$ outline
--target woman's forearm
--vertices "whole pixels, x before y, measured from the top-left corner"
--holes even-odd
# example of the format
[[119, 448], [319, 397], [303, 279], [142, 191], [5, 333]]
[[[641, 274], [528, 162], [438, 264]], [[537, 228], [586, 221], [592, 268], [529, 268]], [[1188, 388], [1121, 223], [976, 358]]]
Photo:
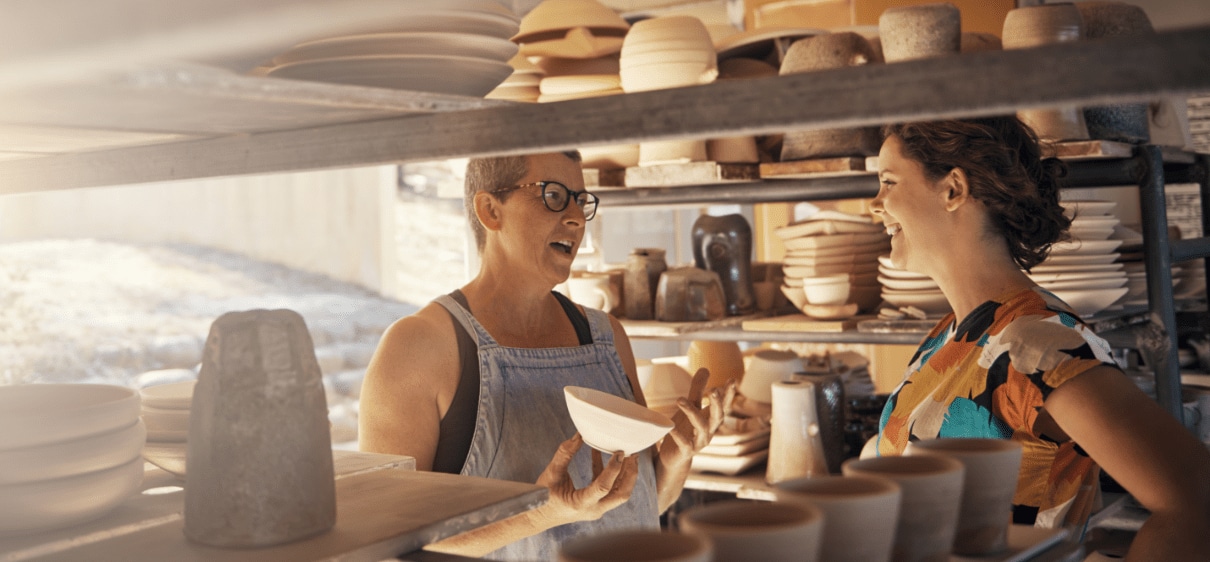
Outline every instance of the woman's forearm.
[[1131, 546], [1127, 558], [1127, 562], [1161, 560], [1174, 562], [1210, 560], [1210, 536], [1207, 532], [1210, 527], [1210, 517], [1205, 513], [1176, 514], [1152, 513], [1131, 542]]
[[541, 507], [442, 540], [426, 546], [425, 550], [470, 557], [480, 557], [514, 542], [540, 533], [558, 525], [545, 515]]
[[668, 463], [663, 460], [663, 455], [657, 455], [656, 466], [656, 478], [659, 513], [663, 513], [679, 499], [689, 472], [691, 464], [691, 458], [685, 461]]

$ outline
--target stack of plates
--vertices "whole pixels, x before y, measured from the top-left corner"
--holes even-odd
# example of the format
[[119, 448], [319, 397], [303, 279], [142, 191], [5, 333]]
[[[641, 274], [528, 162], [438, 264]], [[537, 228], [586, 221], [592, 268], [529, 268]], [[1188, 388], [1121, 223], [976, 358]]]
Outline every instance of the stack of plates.
[[481, 97], [491, 91], [514, 71], [507, 61], [517, 53], [518, 47], [508, 39], [519, 30], [519, 20], [511, 11], [496, 0], [451, 0], [437, 7], [420, 8], [404, 22], [396, 22], [392, 28], [365, 34], [324, 38], [302, 43], [277, 56], [263, 73], [273, 77], [361, 86]]
[[483, 97], [490, 99], [498, 99], [522, 102], [537, 102], [540, 95], [539, 85], [545, 72], [522, 55], [518, 54], [508, 61], [513, 71], [501, 84]]
[[1118, 251], [1125, 241], [1120, 236], [1128, 231], [1121, 227], [1119, 218], [1112, 213], [1117, 203], [1107, 201], [1064, 201], [1065, 213], [1073, 219], [1070, 233], [1072, 240], [1053, 245], [1048, 258], [1029, 272], [1032, 280], [1071, 306], [1078, 315], [1087, 317], [1104, 310], [1120, 306], [1120, 302], [1131, 290], [1126, 286], [1129, 280]]
[[730, 475], [735, 475], [745, 471], [766, 459], [768, 455], [770, 428], [767, 420], [752, 418], [739, 418], [728, 416], [707, 446], [694, 455], [690, 469], [696, 472], [712, 472]]
[[195, 381], [188, 381], [147, 387], [141, 390], [142, 400], [141, 416], [148, 429], [147, 440], [143, 455], [146, 460], [179, 477], [185, 477], [185, 470], [190, 409]]
[[91, 384], [31, 384], [0, 386], [0, 534], [38, 532], [77, 524], [102, 516], [120, 504], [141, 486], [144, 471], [141, 456], [146, 430], [138, 417], [140, 396], [134, 390], [118, 386]]
[[804, 280], [849, 273], [851, 281], [849, 303], [856, 303], [861, 310], [873, 310], [879, 304], [879, 287], [876, 280], [878, 268], [877, 256], [889, 250], [890, 240], [881, 225], [875, 223], [868, 217], [823, 210], [809, 220], [776, 229], [775, 233], [783, 242], [786, 252], [783, 264], [785, 279], [782, 291], [800, 310], [807, 302], [803, 290]]
[[612, 9], [594, 0], [545, 0], [528, 13], [521, 22], [519, 32], [511, 39], [521, 45], [521, 53], [526, 56], [535, 56], [586, 59], [595, 58], [619, 52], [630, 25]]
[[878, 257], [878, 281], [882, 288], [881, 297], [889, 305], [900, 308], [914, 307], [930, 316], [937, 316], [948, 314], [951, 310], [950, 304], [934, 280], [926, 275], [895, 268], [888, 253]]

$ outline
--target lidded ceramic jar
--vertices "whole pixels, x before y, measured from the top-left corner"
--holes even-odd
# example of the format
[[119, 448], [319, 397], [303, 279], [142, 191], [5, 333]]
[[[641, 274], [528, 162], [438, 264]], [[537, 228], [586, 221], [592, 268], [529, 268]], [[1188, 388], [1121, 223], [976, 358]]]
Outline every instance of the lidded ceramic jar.
[[[1080, 41], [1082, 34], [1082, 19], [1079, 11], [1072, 3], [1057, 3], [1018, 8], [1010, 11], [1005, 18], [1002, 34], [1003, 48], [1007, 50], [1037, 47], [1048, 44]], [[1019, 118], [1031, 127], [1041, 138], [1051, 141], [1084, 140], [1089, 138], [1082, 109], [1077, 106], [1064, 106], [1059, 108], [1022, 110], [1018, 112]]]

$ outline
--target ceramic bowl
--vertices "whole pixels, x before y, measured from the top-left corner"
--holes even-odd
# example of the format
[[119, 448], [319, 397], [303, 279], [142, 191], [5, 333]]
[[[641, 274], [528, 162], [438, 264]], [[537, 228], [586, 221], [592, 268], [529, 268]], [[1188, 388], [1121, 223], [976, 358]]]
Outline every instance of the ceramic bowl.
[[707, 562], [713, 561], [711, 544], [705, 536], [693, 533], [676, 533], [651, 530], [630, 530], [578, 536], [561, 545], [558, 558], [560, 562]]
[[139, 455], [146, 438], [146, 429], [142, 421], [137, 421], [130, 426], [82, 438], [45, 445], [0, 451], [0, 485], [7, 485], [74, 476], [116, 467]]
[[192, 395], [196, 384], [195, 380], [146, 387], [139, 390], [143, 407], [153, 408], [165, 410], [187, 410], [191, 407]]
[[618, 74], [606, 74], [604, 75], [549, 76], [542, 79], [539, 88], [540, 94], [558, 95], [590, 93], [616, 90], [620, 89], [620, 78]]
[[149, 442], [143, 448], [142, 456], [145, 460], [170, 473], [180, 478], [184, 478], [186, 473], [187, 442]]
[[0, 451], [56, 443], [109, 432], [132, 425], [137, 421], [139, 412], [139, 393], [133, 389], [113, 385], [91, 384], [29, 384], [23, 385], [0, 386]]
[[671, 39], [624, 43], [620, 56], [624, 58], [632, 56], [657, 54], [664, 52], [672, 52], [685, 50], [689, 51], [710, 53], [711, 57], [715, 55], [714, 47], [709, 42], [703, 43], [699, 37], [679, 37]]
[[847, 302], [851, 288], [851, 283], [848, 274], [840, 274], [823, 277], [804, 278], [804, 291], [807, 303], [815, 305], [841, 305]]
[[640, 374], [640, 383], [645, 397], [649, 406], [657, 404], [664, 404], [675, 401], [680, 398], [688, 396], [692, 380], [691, 374], [676, 363], [652, 363], [645, 369], [647, 373], [646, 380]]
[[100, 517], [119, 505], [138, 489], [143, 479], [144, 463], [141, 457], [136, 456], [127, 462], [115, 467], [79, 475], [20, 484], [0, 485], [0, 533], [33, 533], [73, 525]]
[[621, 69], [620, 74], [622, 87], [624, 91], [629, 93], [692, 86], [713, 82], [717, 76], [717, 70], [714, 64], [708, 62], [704, 63], [690, 62], [692, 63], [659, 63]]
[[747, 367], [739, 386], [739, 392], [750, 399], [765, 403], [772, 403], [771, 389], [773, 382], [790, 380], [793, 374], [803, 369], [802, 359], [795, 353], [791, 351], [765, 349], [757, 351], [750, 356]]
[[587, 445], [606, 453], [621, 451], [627, 456], [645, 449], [667, 434], [674, 426], [673, 422], [666, 416], [623, 398], [600, 391], [582, 387], [568, 386], [564, 388], [566, 402], [571, 419]]
[[645, 43], [683, 39], [698, 42], [704, 42], [708, 45], [712, 44], [709, 33], [704, 24], [697, 17], [672, 15], [646, 19], [635, 23], [630, 29], [626, 36], [625, 46], [634, 46]]
[[767, 562], [812, 562], [818, 560], [824, 524], [823, 514], [815, 507], [805, 502], [752, 502], [740, 500], [725, 500], [687, 509], [678, 519], [681, 529], [708, 535], [714, 545], [715, 559], [721, 561], [761, 560]]
[[620, 60], [619, 72], [651, 65], [689, 64], [710, 66], [716, 66], [715, 54], [710, 51], [680, 49], [628, 55], [623, 54]]
[[158, 434], [182, 432], [187, 433], [189, 429], [189, 410], [165, 410], [143, 406], [140, 416], [147, 427], [149, 435], [153, 436]]
[[631, 27], [618, 13], [595, 0], [545, 0], [537, 5], [522, 19], [518, 33], [511, 40], [517, 43], [527, 43], [544, 34], [577, 27], [606, 30], [627, 30]]

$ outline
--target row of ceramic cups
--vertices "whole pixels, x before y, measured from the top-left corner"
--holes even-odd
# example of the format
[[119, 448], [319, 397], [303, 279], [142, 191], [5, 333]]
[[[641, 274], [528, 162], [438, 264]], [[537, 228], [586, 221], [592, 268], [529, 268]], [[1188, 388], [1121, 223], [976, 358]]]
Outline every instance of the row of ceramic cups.
[[793, 480], [774, 484], [771, 502], [723, 501], [687, 509], [678, 519], [681, 533], [629, 532], [582, 537], [564, 544], [559, 558], [567, 562], [600, 562], [639, 559], [657, 561], [748, 561], [758, 551], [762, 560], [808, 562], [822, 560], [884, 561], [893, 559], [911, 560], [944, 559], [949, 554], [984, 556], [1005, 552], [1022, 446], [1007, 439], [938, 439], [912, 443], [907, 456], [852, 459], [844, 463], [843, 474]]

